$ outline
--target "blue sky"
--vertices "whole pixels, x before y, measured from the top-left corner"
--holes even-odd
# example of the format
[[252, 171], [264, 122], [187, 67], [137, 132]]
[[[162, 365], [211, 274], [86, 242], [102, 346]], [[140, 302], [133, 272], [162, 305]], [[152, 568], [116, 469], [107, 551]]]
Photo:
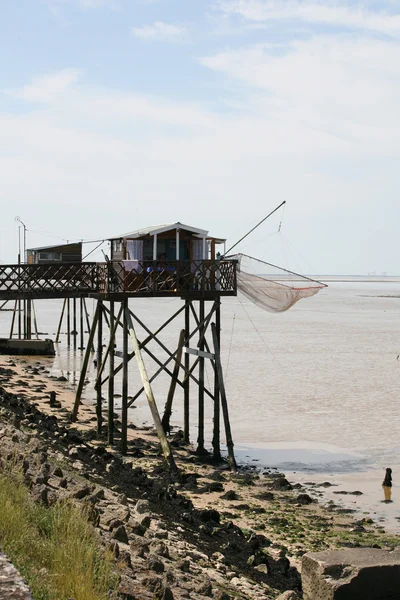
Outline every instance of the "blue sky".
[[396, 245], [399, 218], [398, 181], [400, 142], [400, 1], [283, 0], [0, 0], [0, 195], [1, 201], [0, 262], [14, 262], [16, 254], [16, 214], [28, 225], [28, 246], [57, 243], [63, 239], [98, 239], [151, 224], [181, 221], [203, 228], [232, 242], [283, 200], [287, 201], [281, 235], [277, 234], [281, 213], [248, 240], [242, 250], [286, 267], [316, 273], [367, 273], [372, 271], [398, 273]]

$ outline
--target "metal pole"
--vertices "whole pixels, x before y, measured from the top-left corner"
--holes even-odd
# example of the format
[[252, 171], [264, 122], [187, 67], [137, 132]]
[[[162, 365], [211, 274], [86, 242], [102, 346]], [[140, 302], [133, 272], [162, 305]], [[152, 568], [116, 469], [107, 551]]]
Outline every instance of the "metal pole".
[[228, 251], [224, 253], [224, 256], [230, 252], [241, 242], [256, 229], [266, 220], [271, 216], [285, 204], [286, 204], [286, 201], [284, 201], [265, 217], [247, 233], [237, 242], [231, 247], [230, 247]]

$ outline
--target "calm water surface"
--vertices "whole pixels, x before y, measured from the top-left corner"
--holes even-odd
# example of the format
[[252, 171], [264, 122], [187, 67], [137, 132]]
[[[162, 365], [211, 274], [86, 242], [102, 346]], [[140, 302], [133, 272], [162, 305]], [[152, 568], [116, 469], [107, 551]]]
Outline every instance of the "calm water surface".
[[[359, 489], [364, 485], [366, 498], [372, 484], [377, 504], [384, 467], [391, 466], [396, 490], [396, 473], [400, 482], [400, 421], [399, 417], [400, 386], [400, 277], [380, 281], [329, 281], [329, 286], [313, 298], [301, 301], [285, 314], [271, 314], [263, 311], [242, 297], [222, 299], [222, 350], [233, 435], [239, 459], [259, 465], [275, 466], [287, 472], [297, 472], [297, 480], [340, 475], [342, 482], [357, 483]], [[130, 301], [130, 306], [153, 331], [180, 307], [180, 300], [137, 299]], [[72, 385], [77, 382], [83, 352], [68, 351], [66, 336], [62, 335], [57, 357], [51, 360], [53, 372], [67, 375]], [[36, 301], [39, 330], [54, 338], [62, 304], [58, 301]], [[172, 349], [176, 346], [183, 319], [183, 315], [163, 332], [162, 341]], [[145, 399], [142, 395], [129, 416], [137, 423], [152, 421]], [[160, 376], [152, 386], [161, 411], [164, 404], [168, 387], [168, 377]], [[141, 387], [136, 365], [132, 362], [130, 371], [129, 392], [132, 396]], [[182, 425], [182, 393], [177, 389], [173, 424]], [[0, 335], [8, 336], [11, 313], [0, 312]], [[206, 407], [208, 418], [206, 422], [208, 443], [211, 441], [212, 407], [210, 402]], [[196, 418], [195, 392], [193, 387], [192, 412], [194, 441]], [[148, 347], [163, 359], [164, 353], [154, 343]], [[90, 385], [86, 389], [86, 398], [93, 397], [93, 389]], [[211, 368], [208, 364], [206, 375], [211, 385]], [[148, 371], [152, 374], [156, 369], [148, 360]], [[144, 332], [138, 326], [138, 336], [144, 338]], [[92, 300], [88, 300], [88, 309], [93, 312]], [[92, 364], [90, 378], [95, 374]]]

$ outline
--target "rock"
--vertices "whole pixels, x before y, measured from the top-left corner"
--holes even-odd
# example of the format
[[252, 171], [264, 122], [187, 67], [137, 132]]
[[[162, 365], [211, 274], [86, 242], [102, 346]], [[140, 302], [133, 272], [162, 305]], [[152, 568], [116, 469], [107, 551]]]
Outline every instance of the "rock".
[[150, 508], [149, 503], [147, 500], [141, 499], [142, 500], [138, 500], [135, 507], [135, 512], [139, 514], [143, 514], [148, 513], [150, 512]]
[[125, 528], [124, 525], [119, 525], [113, 532], [113, 536], [112, 534], [113, 539], [125, 544], [128, 544], [129, 542], [128, 536]]
[[302, 580], [304, 600], [374, 600], [399, 597], [400, 565], [400, 550], [389, 552], [379, 549], [365, 548], [349, 549], [311, 553], [302, 556]]
[[130, 540], [130, 548], [133, 555], [143, 559], [150, 551], [150, 547], [149, 541], [145, 538], [139, 536], [133, 535]]
[[305, 494], [300, 494], [295, 498], [295, 502], [302, 505], [308, 505], [313, 503], [314, 501], [308, 494], [304, 493]]
[[44, 504], [46, 506], [48, 506], [48, 496], [49, 488], [45, 485], [39, 485], [37, 486], [33, 486], [31, 490], [31, 495], [32, 493], [33, 498], [36, 502]]
[[82, 499], [91, 494], [91, 488], [88, 486], [84, 486], [71, 493], [71, 497], [77, 499]]
[[287, 591], [277, 597], [276, 600], [299, 600], [299, 597], [297, 593], [291, 590]]
[[230, 490], [225, 493], [226, 494], [221, 495], [221, 499], [232, 500], [238, 500], [239, 498], [237, 493], [233, 490]]
[[186, 573], [189, 573], [190, 571], [190, 560], [187, 558], [183, 559], [181, 559], [181, 560], [177, 562], [176, 567], [182, 571]]
[[149, 554], [147, 561], [147, 569], [151, 571], [153, 571], [159, 574], [163, 573], [165, 569], [163, 562], [158, 559], [154, 554]]
[[32, 600], [32, 596], [28, 587], [13, 565], [9, 562], [4, 554], [0, 554], [0, 598], [11, 600]]
[[214, 599], [215, 600], [231, 600], [232, 597], [222, 590], [217, 590], [213, 597]]
[[63, 476], [63, 472], [60, 467], [57, 467], [54, 471], [53, 475], [56, 477], [62, 478]]
[[167, 546], [164, 542], [156, 540], [150, 544], [151, 551], [155, 554], [166, 558], [170, 558], [169, 551], [169, 550]]
[[211, 581], [210, 581], [209, 577], [206, 576], [202, 582], [199, 585], [196, 590], [196, 594], [197, 593], [203, 596], [211, 597], [212, 595], [212, 590], [213, 590]]

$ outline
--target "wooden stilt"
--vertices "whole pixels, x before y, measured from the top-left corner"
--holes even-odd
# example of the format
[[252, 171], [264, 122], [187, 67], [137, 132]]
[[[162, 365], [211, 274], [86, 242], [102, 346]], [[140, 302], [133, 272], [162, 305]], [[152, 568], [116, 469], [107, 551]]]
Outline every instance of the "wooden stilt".
[[26, 339], [30, 340], [32, 337], [32, 300], [27, 298], [26, 303], [26, 328], [25, 335]]
[[73, 347], [75, 351], [77, 348], [77, 308], [76, 299], [74, 296], [73, 301]]
[[178, 344], [178, 351], [176, 356], [176, 360], [171, 380], [163, 415], [162, 422], [163, 429], [166, 434], [170, 432], [170, 419], [172, 412], [172, 404], [179, 373], [180, 365], [183, 349], [185, 338], [185, 330], [183, 329], [180, 333]]
[[[86, 304], [86, 302], [85, 298], [83, 298], [83, 302], [85, 314], [87, 326], [87, 329], [90, 336], [91, 330], [89, 316]], [[91, 350], [92, 351], [94, 352], [94, 345], [92, 345]]]
[[89, 360], [91, 356], [91, 349], [93, 345], [94, 337], [97, 328], [97, 324], [98, 320], [99, 310], [98, 305], [95, 312], [91, 329], [82, 366], [76, 394], [75, 401], [71, 417], [72, 422], [75, 422], [77, 418], [82, 393], [88, 366]]
[[71, 339], [70, 340], [71, 332], [71, 328], [70, 309], [70, 298], [67, 298], [67, 344], [69, 349], [70, 345]]
[[114, 362], [115, 364], [114, 358], [115, 332], [118, 322], [114, 324], [114, 301], [110, 301], [110, 320], [112, 325], [110, 332], [110, 340], [109, 363], [108, 397], [108, 443], [113, 446], [114, 440]]
[[231, 432], [229, 417], [228, 407], [225, 389], [221, 362], [220, 357], [220, 352], [217, 333], [215, 324], [213, 322], [211, 325], [213, 338], [215, 358], [215, 363], [219, 384], [221, 403], [224, 421], [228, 454], [228, 459], [230, 467], [233, 472], [236, 472], [237, 468], [233, 447], [234, 447]]
[[80, 335], [80, 345], [79, 347], [82, 351], [84, 348], [84, 331], [83, 310], [83, 299], [84, 298], [80, 297], [80, 302], [79, 313], [80, 323], [79, 327]]
[[14, 326], [16, 317], [18, 301], [16, 299], [14, 306], [13, 314], [12, 319], [10, 331], [10, 339], [14, 338], [13, 337], [14, 331]]
[[128, 310], [128, 299], [125, 297], [122, 302], [123, 306], [123, 352], [122, 361], [123, 366], [122, 381], [122, 401], [121, 424], [122, 422], [121, 431], [121, 451], [123, 455], [127, 455], [127, 435], [128, 413], [128, 319], [129, 315]]
[[160, 442], [164, 457], [171, 471], [177, 471], [177, 469], [171, 450], [163, 428], [158, 410], [148, 376], [147, 372], [141, 353], [140, 347], [129, 311], [125, 307], [125, 319], [129, 327], [129, 331], [131, 338], [142, 381], [153, 418], [154, 423]]
[[59, 343], [59, 338], [63, 320], [64, 316], [65, 309], [66, 307], [67, 299], [65, 298], [64, 300], [60, 318], [59, 322], [56, 336], [55, 343]]
[[34, 327], [35, 331], [36, 339], [39, 339], [39, 335], [38, 328], [36, 312], [36, 304], [35, 306], [33, 299], [32, 302], [32, 307], [33, 313]]
[[18, 339], [21, 339], [22, 329], [22, 325], [21, 320], [22, 316], [21, 301], [19, 298], [18, 303]]
[[[213, 447], [213, 455], [216, 460], [221, 460], [220, 441], [220, 397], [219, 380], [216, 367], [214, 370], [214, 406], [213, 429], [213, 439], [212, 443]], [[220, 301], [219, 299], [215, 301], [217, 306], [215, 313], [215, 328], [218, 345], [219, 350], [220, 348], [220, 333], [221, 329], [220, 318]]]
[[[101, 368], [102, 362], [103, 321], [103, 303], [100, 299], [98, 302], [98, 314], [97, 337], [97, 373], [99, 374]], [[102, 426], [102, 392], [101, 379], [97, 377], [96, 394], [96, 403], [97, 425], [97, 432], [99, 436], [101, 434]]]
[[[204, 380], [205, 362], [204, 356], [199, 356], [199, 379], [198, 402], [198, 426], [197, 453], [202, 455], [205, 451], [204, 444]], [[200, 323], [199, 334], [199, 350], [204, 352], [204, 329], [205, 307], [205, 302], [202, 298], [199, 302], [199, 319]]]
[[[188, 376], [185, 382], [184, 393], [184, 438], [185, 442], [189, 442], [190, 436], [189, 426], [190, 414], [190, 379]], [[185, 300], [185, 346], [189, 348], [190, 326], [190, 300]], [[190, 355], [187, 353], [185, 353], [184, 360], [185, 372], [188, 373], [190, 368]]]

